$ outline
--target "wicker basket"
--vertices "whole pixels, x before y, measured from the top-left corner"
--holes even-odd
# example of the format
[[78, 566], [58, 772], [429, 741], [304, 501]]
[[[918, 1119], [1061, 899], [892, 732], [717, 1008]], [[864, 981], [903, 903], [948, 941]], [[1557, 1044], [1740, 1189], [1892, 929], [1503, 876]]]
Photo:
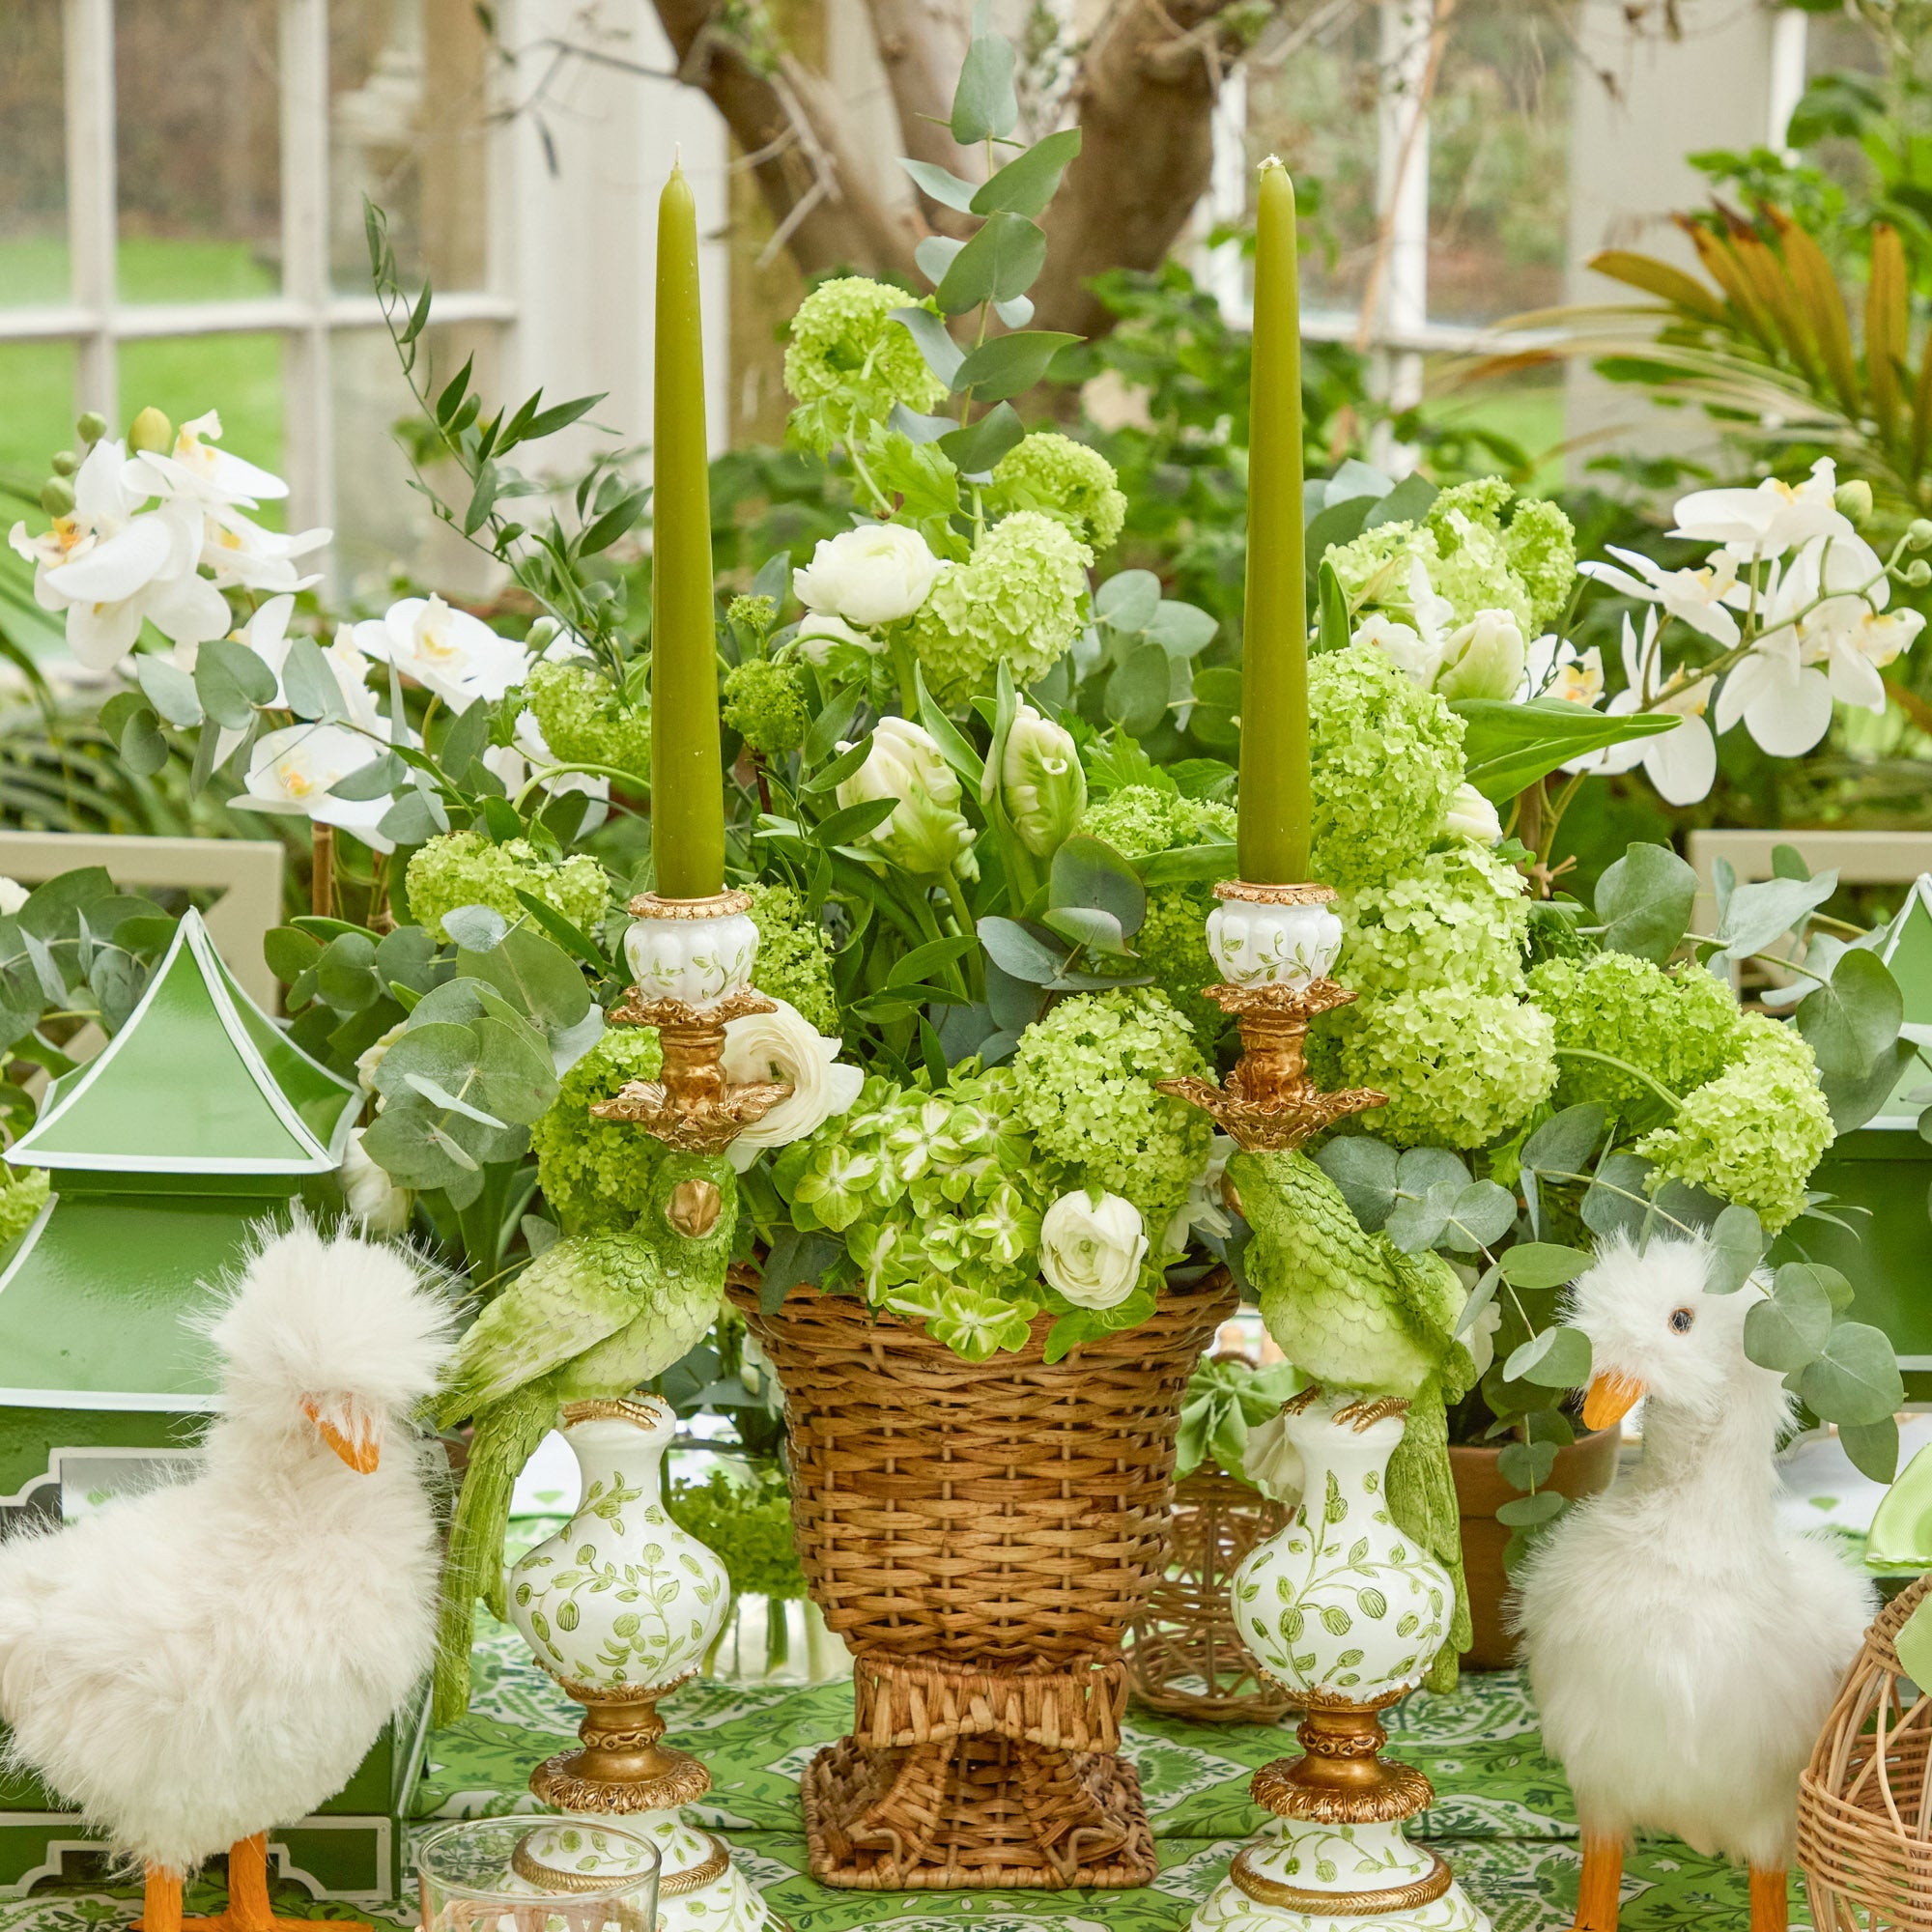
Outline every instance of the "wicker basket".
[[1817, 1932], [1932, 1932], [1932, 1780], [1927, 1776], [1928, 1748], [1932, 1747], [1932, 1700], [1906, 1682], [1892, 1640], [1932, 1585], [1930, 1577], [1910, 1585], [1876, 1618], [1847, 1677], [1799, 1785], [1798, 1859], [1805, 1876]]
[[1149, 1883], [1156, 1864], [1135, 1773], [1116, 1756], [1127, 1685], [1120, 1645], [1165, 1563], [1175, 1431], [1184, 1383], [1236, 1297], [1223, 1270], [1166, 1293], [1150, 1321], [1044, 1363], [1045, 1317], [1026, 1349], [977, 1365], [855, 1297], [794, 1287], [775, 1317], [759, 1314], [754, 1282], [739, 1275], [731, 1293], [785, 1387], [795, 1533], [812, 1596], [855, 1653], [855, 1732], [814, 1758], [802, 1788], [811, 1872], [827, 1885], [874, 1889], [1122, 1887]]
[[1131, 1691], [1151, 1708], [1205, 1721], [1274, 1722], [1290, 1708], [1292, 1700], [1260, 1672], [1231, 1615], [1228, 1599], [1234, 1571], [1256, 1545], [1285, 1526], [1287, 1510], [1208, 1460], [1178, 1484], [1175, 1494], [1168, 1571], [1151, 1588], [1144, 1614], [1133, 1625], [1127, 1653]]

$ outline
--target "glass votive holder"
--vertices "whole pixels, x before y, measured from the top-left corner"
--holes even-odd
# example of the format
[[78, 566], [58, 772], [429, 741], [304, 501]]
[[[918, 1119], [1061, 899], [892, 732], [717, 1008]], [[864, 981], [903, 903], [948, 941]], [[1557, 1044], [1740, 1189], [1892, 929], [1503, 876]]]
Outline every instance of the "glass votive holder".
[[458, 1821], [436, 1830], [418, 1843], [416, 1858], [421, 1904], [421, 1932], [657, 1932], [661, 1858], [656, 1844], [636, 1833], [582, 1816], [525, 1815]]

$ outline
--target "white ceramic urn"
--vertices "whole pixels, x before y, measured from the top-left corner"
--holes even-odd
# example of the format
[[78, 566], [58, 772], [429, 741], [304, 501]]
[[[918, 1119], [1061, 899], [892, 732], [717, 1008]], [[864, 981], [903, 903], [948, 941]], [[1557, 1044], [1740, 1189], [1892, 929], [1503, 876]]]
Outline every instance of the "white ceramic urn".
[[749, 914], [750, 896], [741, 892], [727, 892], [708, 900], [672, 901], [646, 895], [632, 902], [633, 921], [625, 932], [624, 949], [639, 996], [645, 1002], [671, 997], [693, 1006], [705, 1006], [750, 985], [758, 945], [758, 930]]

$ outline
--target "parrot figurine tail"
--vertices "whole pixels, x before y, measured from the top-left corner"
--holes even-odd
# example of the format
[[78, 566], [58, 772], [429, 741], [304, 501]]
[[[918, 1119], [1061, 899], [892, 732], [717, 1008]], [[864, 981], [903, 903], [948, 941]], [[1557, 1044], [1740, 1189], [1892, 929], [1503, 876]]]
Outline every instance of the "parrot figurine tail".
[[1292, 1363], [1323, 1388], [1372, 1397], [1401, 1397], [1409, 1403], [1405, 1436], [1389, 1461], [1387, 1492], [1391, 1519], [1443, 1563], [1455, 1585], [1455, 1606], [1447, 1638], [1426, 1680], [1433, 1690], [1454, 1688], [1460, 1653], [1473, 1641], [1448, 1444], [1447, 1407], [1474, 1383], [1474, 1364], [1453, 1329], [1467, 1295], [1453, 1268], [1437, 1254], [1406, 1254], [1382, 1233], [1364, 1231], [1336, 1184], [1316, 1163], [1295, 1150], [1237, 1152], [1227, 1165], [1253, 1234], [1245, 1267], [1259, 1293], [1263, 1322]]
[[433, 1720], [438, 1726], [457, 1721], [468, 1709], [476, 1599], [481, 1596], [497, 1617], [504, 1617], [503, 1548], [516, 1478], [558, 1416], [558, 1403], [548, 1378], [517, 1390], [479, 1413], [474, 1426], [469, 1461], [456, 1505], [443, 1576], [434, 1684]]

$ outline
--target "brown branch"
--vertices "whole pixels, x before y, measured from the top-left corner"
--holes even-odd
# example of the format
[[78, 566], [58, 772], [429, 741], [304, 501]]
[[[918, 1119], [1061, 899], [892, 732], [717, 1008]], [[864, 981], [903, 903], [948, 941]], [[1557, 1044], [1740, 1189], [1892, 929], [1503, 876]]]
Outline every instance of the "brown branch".
[[837, 104], [823, 79], [788, 56], [781, 57], [776, 73], [763, 72], [741, 46], [714, 26], [715, 0], [652, 0], [674, 51], [679, 80], [701, 90], [717, 107], [746, 157], [784, 245], [807, 274], [841, 268], [914, 275], [914, 237], [907, 222], [884, 205], [870, 187], [867, 172], [852, 156]]
[[1038, 327], [1097, 336], [1112, 327], [1112, 317], [1083, 284], [1109, 269], [1155, 270], [1166, 258], [1208, 185], [1212, 153], [1211, 114], [1221, 79], [1243, 49], [1223, 19], [1230, 0], [1119, 0], [1088, 50], [1071, 98], [1084, 137], [1082, 151], [1043, 220], [1049, 237], [1048, 265], [1032, 292]]
[[[935, 164], [974, 183], [985, 179], [983, 151], [963, 149], [952, 139], [949, 126], [953, 89], [969, 43], [969, 22], [957, 0], [867, 0], [875, 45], [891, 90], [899, 124], [903, 154], [911, 158]], [[938, 231], [966, 237], [977, 224], [921, 191], [919, 205], [928, 224]]]

